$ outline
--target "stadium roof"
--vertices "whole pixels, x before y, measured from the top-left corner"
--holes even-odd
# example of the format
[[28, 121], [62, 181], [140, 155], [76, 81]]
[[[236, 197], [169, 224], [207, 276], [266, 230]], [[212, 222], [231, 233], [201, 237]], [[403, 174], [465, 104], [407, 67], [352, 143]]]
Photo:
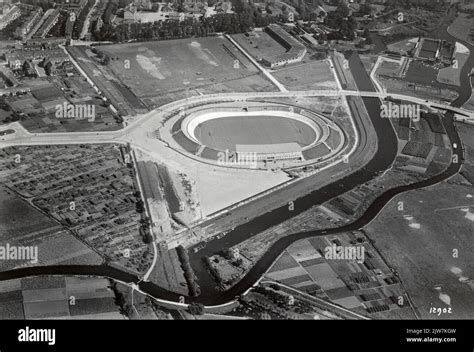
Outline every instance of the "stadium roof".
[[302, 147], [297, 143], [293, 142], [291, 143], [271, 144], [249, 145], [236, 145], [236, 153], [248, 153], [269, 154], [273, 154], [296, 153], [302, 153]]

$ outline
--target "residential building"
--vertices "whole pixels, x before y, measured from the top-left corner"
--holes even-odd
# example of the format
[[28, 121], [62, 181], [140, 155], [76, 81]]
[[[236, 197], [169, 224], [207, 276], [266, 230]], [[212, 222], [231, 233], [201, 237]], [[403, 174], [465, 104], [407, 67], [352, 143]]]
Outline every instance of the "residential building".
[[21, 16], [21, 10], [18, 6], [14, 5], [13, 6], [5, 5], [1, 7], [0, 8], [0, 30], [4, 29], [6, 27], [12, 22], [17, 19]]

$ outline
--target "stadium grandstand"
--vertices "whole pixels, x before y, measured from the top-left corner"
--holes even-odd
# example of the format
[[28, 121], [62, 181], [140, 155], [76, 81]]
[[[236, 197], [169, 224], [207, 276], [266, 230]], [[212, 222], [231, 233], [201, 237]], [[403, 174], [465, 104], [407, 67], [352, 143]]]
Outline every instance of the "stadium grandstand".
[[291, 160], [303, 160], [302, 147], [297, 143], [283, 143], [279, 144], [273, 144], [269, 145], [265, 144], [259, 145], [236, 145], [237, 160], [241, 161], [248, 161], [249, 156], [255, 155], [257, 161]]
[[303, 59], [306, 54], [307, 50], [305, 46], [296, 39], [277, 24], [270, 24], [264, 29], [269, 35], [286, 49], [285, 53], [273, 56], [265, 57], [262, 60], [263, 64], [268, 67], [273, 68], [281, 66], [288, 64], [299, 62]]

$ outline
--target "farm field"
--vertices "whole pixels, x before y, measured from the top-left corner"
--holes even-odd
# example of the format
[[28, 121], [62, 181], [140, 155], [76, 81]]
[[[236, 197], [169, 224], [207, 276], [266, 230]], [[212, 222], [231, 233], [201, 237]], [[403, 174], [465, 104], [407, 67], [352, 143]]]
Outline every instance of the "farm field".
[[[221, 92], [220, 85], [226, 86], [228, 82], [244, 80], [239, 85], [245, 82], [245, 78], [251, 78], [249, 87], [243, 86], [243, 90], [251, 91], [261, 89], [271, 89], [272, 85], [260, 76], [258, 69], [229, 41], [222, 37], [203, 38], [114, 45], [101, 46], [97, 49], [109, 56], [111, 60], [107, 69], [137, 96], [151, 106], [192, 95], [199, 94], [194, 90], [201, 89], [208, 91]], [[166, 100], [159, 98], [166, 94]]]
[[36, 231], [11, 241], [6, 241], [0, 238], [0, 245], [5, 247], [8, 243], [11, 246], [25, 246], [29, 247], [33, 246], [38, 248], [38, 255], [37, 262], [33, 262], [26, 260], [5, 260], [0, 262], [0, 271], [5, 271], [27, 266], [42, 266], [65, 265], [99, 265], [103, 263], [102, 257], [72, 235], [68, 232], [64, 230], [58, 230], [52, 233], [46, 229], [45, 231]]
[[6, 260], [0, 262], [0, 271], [11, 270], [18, 267], [25, 266], [62, 265], [98, 265], [102, 263], [102, 258], [95, 252], [75, 238], [68, 232], [63, 229], [62, 225], [51, 219], [15, 195], [3, 188], [0, 188], [0, 245], [5, 246], [8, 244], [12, 246], [33, 246], [38, 247], [38, 255], [37, 262], [33, 263], [29, 261], [19, 260]]
[[[55, 146], [15, 147], [0, 149], [1, 156], [3, 183], [8, 187], [29, 200], [33, 204], [61, 224], [74, 232], [75, 236], [101, 254], [110, 258], [109, 263], [123, 266], [130, 270], [143, 271], [147, 269], [152, 260], [149, 246], [145, 242], [139, 228], [140, 214], [137, 210], [137, 203], [135, 179], [129, 168], [120, 160], [125, 151], [116, 145], [92, 145], [68, 146]], [[71, 199], [75, 199], [74, 212], [67, 207]], [[16, 164], [13, 158], [16, 154], [21, 156], [21, 163]], [[129, 257], [123, 256], [123, 250], [131, 248]]]
[[14, 241], [32, 232], [54, 232], [59, 228], [58, 223], [52, 220], [34, 208], [30, 206], [27, 202], [22, 200], [12, 192], [0, 186], [0, 242]]
[[239, 116], [209, 120], [196, 127], [195, 136], [202, 144], [218, 150], [230, 150], [235, 151], [237, 144], [245, 145], [290, 143], [295, 142], [304, 147], [311, 144], [317, 137], [315, 132], [308, 126], [302, 122], [282, 117], [270, 116], [262, 116], [247, 118]]
[[[406, 301], [402, 306], [397, 304], [398, 297], [406, 295], [398, 281], [390, 270], [367, 240], [363, 233], [355, 232], [328, 236], [310, 238], [298, 241], [291, 245], [275, 263], [265, 277], [275, 280], [316, 297], [325, 299], [358, 313], [377, 318], [415, 318]], [[334, 244], [364, 248], [365, 258], [361, 263], [351, 260], [337, 260], [325, 258], [326, 249]]]
[[11, 280], [0, 283], [0, 295], [4, 298], [0, 306], [0, 319], [49, 319], [53, 318], [68, 319], [121, 319], [125, 318], [119, 313], [119, 308], [115, 303], [115, 294], [110, 288], [110, 283], [107, 279], [97, 278], [55, 277], [40, 277], [36, 278], [30, 278]]
[[[374, 222], [364, 229], [377, 248], [394, 269], [397, 270], [421, 317], [425, 319], [436, 319], [435, 315], [429, 314], [430, 307], [452, 307], [452, 313], [443, 315], [439, 318], [450, 319], [470, 319], [474, 311], [474, 303], [472, 299], [474, 268], [471, 260], [474, 254], [474, 248], [471, 236], [474, 231], [474, 200], [472, 187], [452, 184], [445, 182], [434, 187], [410, 192], [400, 195], [391, 201]], [[403, 211], [399, 211], [399, 202], [403, 202]]]

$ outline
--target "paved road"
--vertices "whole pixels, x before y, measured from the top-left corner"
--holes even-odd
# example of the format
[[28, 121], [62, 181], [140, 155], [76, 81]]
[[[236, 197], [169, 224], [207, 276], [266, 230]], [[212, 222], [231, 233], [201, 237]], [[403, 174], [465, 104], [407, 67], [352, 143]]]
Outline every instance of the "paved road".
[[202, 96], [196, 96], [171, 103], [144, 115], [136, 119], [123, 129], [118, 131], [96, 132], [45, 133], [31, 133], [26, 130], [17, 122], [2, 126], [0, 130], [14, 129], [17, 133], [10, 135], [4, 136], [0, 138], [0, 148], [17, 145], [73, 144], [116, 143], [134, 143], [132, 139], [129, 137], [134, 130], [140, 128], [143, 123], [151, 119], [160, 119], [164, 114], [178, 109], [189, 104], [210, 102], [221, 99], [234, 99], [239, 100], [253, 98], [292, 97], [323, 97], [350, 96], [371, 97], [384, 99], [388, 97], [425, 105], [438, 109], [465, 115], [474, 120], [474, 112], [461, 108], [453, 107], [449, 105], [432, 102], [422, 99], [406, 95], [398, 94], [391, 94], [383, 92], [373, 92], [346, 90], [313, 90], [311, 91], [273, 92], [243, 93], [236, 93], [214, 94]]
[[231, 36], [226, 34], [226, 38], [239, 50], [265, 75], [267, 79], [268, 79], [282, 92], [288, 92], [284, 85], [279, 82], [274, 76], [270, 74], [268, 70], [255, 60], [253, 56], [251, 55], [238, 44]]

